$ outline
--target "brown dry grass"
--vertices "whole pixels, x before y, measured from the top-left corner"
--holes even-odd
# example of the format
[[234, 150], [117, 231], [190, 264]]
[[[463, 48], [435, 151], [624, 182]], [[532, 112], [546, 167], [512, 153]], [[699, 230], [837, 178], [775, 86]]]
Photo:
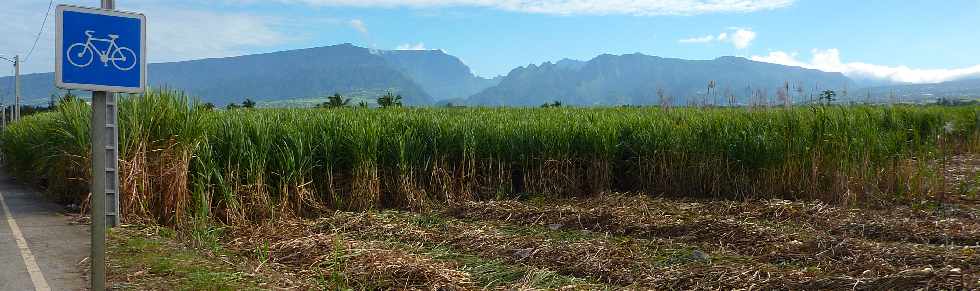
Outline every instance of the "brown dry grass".
[[[939, 217], [926, 211], [906, 209], [880, 210], [850, 210], [828, 206], [824, 204], [780, 201], [730, 202], [697, 202], [654, 199], [643, 196], [628, 195], [624, 196], [607, 196], [585, 200], [571, 200], [564, 203], [537, 205], [514, 201], [504, 202], [476, 202], [460, 204], [446, 209], [445, 215], [472, 220], [495, 220], [523, 226], [556, 226], [650, 239], [662, 239], [685, 244], [715, 253], [746, 257], [751, 261], [815, 271], [819, 276], [785, 286], [804, 286], [828, 284], [831, 275], [851, 277], [853, 285], [886, 287], [895, 282], [918, 282], [954, 287], [962, 283], [976, 285], [976, 281], [958, 280], [956, 274], [941, 274], [943, 270], [958, 270], [975, 278], [980, 259], [976, 254], [980, 225], [975, 217], [976, 210], [961, 210], [958, 217]], [[912, 277], [928, 277], [928, 279], [907, 281]], [[927, 269], [938, 270], [931, 272], [916, 272]]]
[[[334, 212], [317, 219], [288, 219], [231, 229], [221, 245], [249, 263], [248, 274], [280, 274], [274, 285], [314, 289], [352, 288], [357, 289], [467, 290], [490, 289], [571, 289], [576, 290], [645, 289], [725, 290], [734, 289], [857, 289], [861, 290], [930, 289], [962, 290], [980, 288], [980, 247], [975, 244], [980, 208], [961, 204], [955, 213], [899, 208], [883, 210], [852, 210], [822, 204], [773, 200], [742, 202], [675, 200], [620, 194], [585, 199], [551, 200], [547, 202], [515, 201], [460, 203], [435, 212], [424, 213], [400, 211], [362, 212]], [[950, 237], [939, 244], [926, 237]], [[876, 226], [858, 229], [857, 224]], [[901, 236], [906, 230], [918, 234]]]
[[[223, 246], [256, 262], [254, 274], [265, 269], [303, 279], [279, 284], [318, 288], [467, 290], [480, 289], [737, 289], [856, 289], [865, 290], [932, 289], [960, 290], [980, 288], [980, 206], [959, 198], [955, 204], [903, 206], [875, 209], [854, 209], [818, 202], [775, 200], [732, 201], [653, 198], [647, 195], [607, 193], [590, 198], [556, 198], [553, 194], [522, 201], [476, 201], [456, 199], [444, 206], [427, 204], [421, 191], [400, 204], [414, 211], [325, 212], [320, 218], [281, 217], [269, 222], [236, 226]], [[396, 187], [407, 193], [419, 191], [412, 179], [380, 180], [367, 171], [357, 178], [367, 190], [363, 199], [350, 202], [371, 208], [380, 204], [376, 187]], [[559, 167], [551, 170], [559, 172], [569, 170]], [[446, 187], [463, 187], [448, 182]]]
[[381, 242], [351, 239], [340, 233], [324, 233], [314, 232], [311, 224], [300, 221], [286, 221], [281, 223], [264, 225], [259, 227], [236, 229], [232, 236], [236, 238], [226, 245], [241, 254], [263, 257], [268, 268], [274, 268], [293, 272], [312, 281], [320, 280], [313, 284], [334, 288], [353, 286], [387, 289], [413, 289], [456, 290], [475, 289], [469, 274], [458, 270], [453, 265], [391, 247]]

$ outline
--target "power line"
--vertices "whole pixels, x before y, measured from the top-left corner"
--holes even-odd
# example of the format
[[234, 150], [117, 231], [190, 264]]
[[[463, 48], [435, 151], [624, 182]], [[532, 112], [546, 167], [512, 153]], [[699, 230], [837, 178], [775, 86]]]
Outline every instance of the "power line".
[[45, 16], [39, 31], [36, 36], [35, 40], [30, 50], [24, 59], [25, 63], [31, 56], [37, 45], [39, 39], [44, 30], [46, 23], [46, 22], [49, 17], [51, 9], [53, 5], [53, 0], [49, 0], [49, 5], [46, 11]]

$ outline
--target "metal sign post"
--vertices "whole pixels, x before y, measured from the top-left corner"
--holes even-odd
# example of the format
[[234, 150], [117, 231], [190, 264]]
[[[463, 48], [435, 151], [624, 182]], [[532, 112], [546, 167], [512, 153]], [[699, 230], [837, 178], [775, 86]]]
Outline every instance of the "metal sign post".
[[120, 224], [118, 172], [118, 140], [116, 92], [143, 93], [146, 84], [145, 17], [141, 14], [114, 11], [114, 0], [102, 0], [101, 9], [59, 5], [57, 10], [56, 41], [56, 59], [55, 82], [58, 87], [66, 89], [80, 89], [92, 91], [92, 114], [91, 118], [92, 160], [91, 206], [92, 230], [91, 280], [92, 290], [105, 290], [105, 255], [106, 229]]

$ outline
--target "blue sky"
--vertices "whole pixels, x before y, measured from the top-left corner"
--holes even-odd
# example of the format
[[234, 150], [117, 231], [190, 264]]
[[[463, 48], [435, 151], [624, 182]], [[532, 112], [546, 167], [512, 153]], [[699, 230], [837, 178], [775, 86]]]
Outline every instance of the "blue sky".
[[[853, 77], [920, 83], [950, 80], [970, 76], [980, 76], [980, 39], [976, 31], [980, 24], [980, 0], [914, 1], [910, 0], [548, 0], [117, 0], [119, 9], [144, 12], [149, 20], [150, 60], [157, 62], [228, 56], [346, 43], [380, 49], [441, 49], [464, 60], [477, 75], [490, 76], [505, 74], [515, 67], [567, 58], [586, 60], [603, 53], [620, 54], [639, 52], [650, 55], [691, 59], [711, 59], [728, 54], [764, 61], [841, 72]], [[49, 4], [44, 0], [10, 0], [12, 8], [0, 12], [0, 17], [13, 20], [2, 25], [8, 37], [0, 41], [0, 55], [28, 52]], [[27, 73], [53, 70], [53, 16], [32, 56], [24, 66]], [[68, 4], [98, 6], [99, 0], [72, 1]]]

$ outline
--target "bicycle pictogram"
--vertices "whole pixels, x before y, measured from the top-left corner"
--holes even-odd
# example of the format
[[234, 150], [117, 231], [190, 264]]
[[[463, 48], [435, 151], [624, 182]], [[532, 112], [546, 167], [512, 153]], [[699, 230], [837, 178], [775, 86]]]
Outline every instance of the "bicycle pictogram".
[[[123, 71], [127, 71], [134, 68], [138, 61], [135, 53], [131, 48], [118, 46], [115, 41], [120, 37], [118, 35], [108, 34], [108, 38], [98, 38], [94, 37], [95, 31], [86, 29], [85, 34], [87, 37], [85, 43], [77, 43], [70, 45], [66, 52], [66, 56], [69, 63], [77, 67], [83, 68], [89, 66], [98, 54], [99, 60], [106, 68], [111, 63], [117, 69]], [[105, 51], [101, 50], [92, 42], [109, 43]]]

